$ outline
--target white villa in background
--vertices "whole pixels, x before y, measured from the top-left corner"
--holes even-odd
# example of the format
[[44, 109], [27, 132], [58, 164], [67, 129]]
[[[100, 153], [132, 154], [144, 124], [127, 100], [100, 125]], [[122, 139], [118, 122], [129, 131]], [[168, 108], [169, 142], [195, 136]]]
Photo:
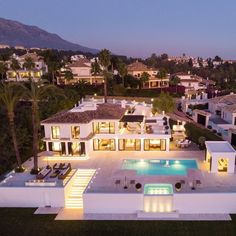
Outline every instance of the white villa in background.
[[236, 145], [236, 94], [230, 93], [232, 94], [222, 96], [218, 96], [213, 98], [208, 99], [206, 93], [201, 93], [203, 94], [197, 95], [196, 99], [189, 99], [183, 97], [181, 101], [182, 107], [183, 112], [191, 112], [188, 107], [191, 105], [207, 104], [208, 108], [204, 110], [195, 109], [192, 111], [193, 119], [196, 122], [215, 131], [216, 133], [221, 135], [223, 139], [229, 141], [232, 145]]
[[91, 61], [84, 57], [80, 55], [76, 55], [71, 58], [72, 61], [73, 62], [68, 64], [65, 66], [66, 67], [61, 69], [62, 75], [62, 80], [63, 78], [63, 72], [67, 70], [70, 70], [73, 74], [74, 79], [69, 81], [64, 81], [65, 84], [76, 83], [80, 81], [84, 81], [91, 84], [102, 84], [104, 79], [102, 75], [93, 75], [91, 71], [92, 67], [91, 66], [93, 61]]
[[169, 76], [168, 74], [166, 78], [159, 79], [161, 78], [157, 78], [158, 72], [158, 70], [156, 69], [147, 67], [146, 65], [141, 62], [137, 61], [135, 61], [135, 62], [127, 66], [128, 74], [129, 74], [139, 79], [144, 71], [150, 75], [149, 80], [149, 81], [144, 84], [144, 88], [158, 88], [169, 87]]
[[200, 91], [205, 91], [208, 87], [208, 86], [216, 84], [215, 83], [215, 82], [211, 80], [207, 80], [202, 78], [202, 77], [195, 75], [190, 74], [190, 71], [189, 73], [185, 73], [179, 72], [181, 73], [176, 73], [175, 76], [179, 77], [180, 81], [179, 85], [184, 86], [185, 88], [185, 94], [190, 95], [195, 94]]
[[55, 115], [41, 122], [44, 127], [45, 133], [46, 150], [58, 155], [85, 156], [86, 154], [90, 155], [94, 152], [105, 151], [169, 151], [169, 144], [171, 136], [168, 117], [164, 115], [152, 115], [152, 107], [150, 104], [142, 103], [113, 100], [106, 104], [103, 99], [87, 101], [83, 99], [82, 103], [70, 110]]
[[[41, 79], [41, 76], [46, 73], [47, 73], [48, 69], [47, 66], [42, 57], [39, 56], [35, 53], [27, 53], [21, 56], [18, 56], [14, 54], [13, 55], [12, 57], [16, 59], [19, 62], [20, 68], [19, 70], [15, 71], [11, 69], [11, 61], [7, 61], [8, 70], [6, 74], [7, 76], [7, 80], [10, 81], [19, 81], [17, 82], [25, 81], [29, 80], [29, 77], [36, 82]], [[35, 65], [34, 69], [30, 71], [24, 67], [25, 59], [27, 58], [30, 57], [33, 61]]]

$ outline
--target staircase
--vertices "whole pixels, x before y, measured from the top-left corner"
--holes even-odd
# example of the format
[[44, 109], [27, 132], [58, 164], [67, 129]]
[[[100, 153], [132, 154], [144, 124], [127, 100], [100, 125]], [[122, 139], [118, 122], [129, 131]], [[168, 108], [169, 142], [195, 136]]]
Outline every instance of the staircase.
[[83, 209], [83, 193], [96, 171], [95, 169], [78, 169], [76, 173], [75, 172], [75, 176], [72, 180], [73, 182], [69, 191], [69, 193], [65, 201], [65, 208], [70, 208]]

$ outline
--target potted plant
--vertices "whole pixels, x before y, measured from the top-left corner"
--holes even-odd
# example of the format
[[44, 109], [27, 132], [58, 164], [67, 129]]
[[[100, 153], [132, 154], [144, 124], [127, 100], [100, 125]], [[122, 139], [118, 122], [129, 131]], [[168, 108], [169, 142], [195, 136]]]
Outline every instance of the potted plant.
[[135, 186], [136, 190], [139, 192], [140, 192], [142, 188], [142, 184], [141, 183], [137, 183]]
[[180, 191], [182, 186], [180, 182], [178, 182], [175, 184], [175, 188], [178, 193]]
[[205, 144], [206, 138], [202, 136], [201, 135], [198, 139], [199, 147], [200, 150], [204, 150], [205, 148]]

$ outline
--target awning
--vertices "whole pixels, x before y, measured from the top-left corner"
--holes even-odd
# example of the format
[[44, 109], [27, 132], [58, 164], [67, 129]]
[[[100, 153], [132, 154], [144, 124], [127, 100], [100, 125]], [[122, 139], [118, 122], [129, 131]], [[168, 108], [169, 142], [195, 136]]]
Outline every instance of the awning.
[[142, 115], [124, 115], [120, 120], [120, 122], [139, 122], [139, 123], [143, 122], [144, 118], [144, 116]]

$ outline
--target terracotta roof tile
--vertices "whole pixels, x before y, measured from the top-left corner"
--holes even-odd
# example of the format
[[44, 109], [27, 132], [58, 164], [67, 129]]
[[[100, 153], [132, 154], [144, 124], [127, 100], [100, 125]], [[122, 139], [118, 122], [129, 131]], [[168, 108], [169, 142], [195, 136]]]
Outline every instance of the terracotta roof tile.
[[97, 105], [97, 110], [93, 110], [81, 112], [77, 112], [63, 111], [56, 114], [49, 118], [44, 120], [41, 122], [42, 124], [53, 123], [88, 123], [94, 119], [120, 119], [124, 114], [126, 110], [126, 109], [121, 107], [120, 105], [114, 104], [105, 103], [103, 104]]

